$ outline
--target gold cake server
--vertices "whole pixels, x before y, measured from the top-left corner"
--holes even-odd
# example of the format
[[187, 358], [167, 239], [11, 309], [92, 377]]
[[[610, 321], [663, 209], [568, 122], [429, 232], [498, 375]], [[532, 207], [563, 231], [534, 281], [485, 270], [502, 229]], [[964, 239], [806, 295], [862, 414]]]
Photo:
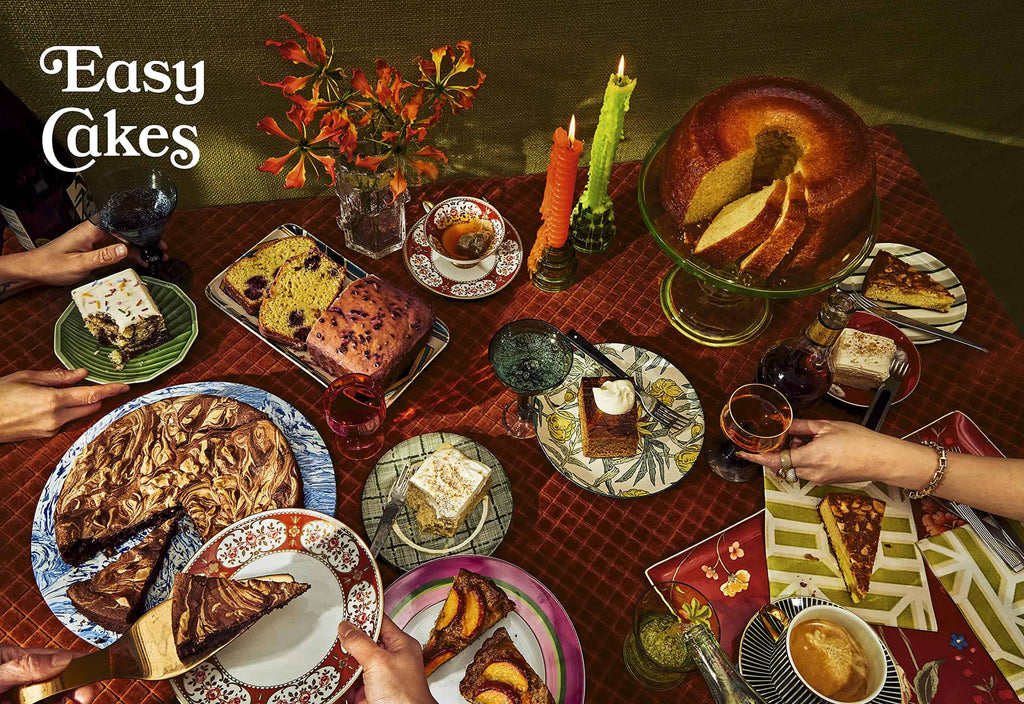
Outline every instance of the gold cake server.
[[[171, 600], [167, 599], [145, 613], [116, 641], [104, 649], [73, 659], [61, 674], [49, 680], [16, 688], [13, 693], [14, 704], [34, 704], [54, 695], [104, 680], [115, 679], [166, 680], [181, 675], [215, 654], [232, 642], [241, 632], [217, 648], [197, 654], [185, 661], [180, 660], [176, 649], [171, 616]], [[258, 577], [267, 580], [281, 582], [294, 582], [290, 574], [278, 574]]]

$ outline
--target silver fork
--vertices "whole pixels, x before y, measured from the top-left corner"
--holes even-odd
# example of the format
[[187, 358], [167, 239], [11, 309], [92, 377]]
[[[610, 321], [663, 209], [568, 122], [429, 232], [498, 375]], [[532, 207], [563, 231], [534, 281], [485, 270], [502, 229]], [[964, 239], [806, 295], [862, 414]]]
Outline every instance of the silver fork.
[[601, 365], [605, 370], [618, 379], [633, 381], [636, 394], [646, 412], [661, 424], [667, 426], [671, 432], [678, 434], [690, 425], [691, 419], [651, 396], [637, 383], [611, 360], [575, 330], [571, 330], [565, 335], [575, 347]]
[[[954, 513], [971, 526], [979, 538], [1002, 559], [1012, 571], [1017, 572], [1024, 571], [1024, 562], [1021, 555], [1014, 545], [1005, 542], [1005, 536], [1001, 537], [986, 523], [975, 509], [955, 501], [945, 500]], [[962, 454], [962, 449], [957, 445], [953, 445], [948, 448], [954, 453]]]

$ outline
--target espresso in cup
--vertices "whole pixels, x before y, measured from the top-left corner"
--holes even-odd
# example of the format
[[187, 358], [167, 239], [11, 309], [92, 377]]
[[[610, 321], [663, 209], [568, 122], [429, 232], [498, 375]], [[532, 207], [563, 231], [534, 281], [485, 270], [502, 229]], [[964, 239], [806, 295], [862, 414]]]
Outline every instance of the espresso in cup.
[[871, 667], [865, 650], [849, 630], [835, 621], [820, 617], [802, 621], [796, 624], [789, 636], [790, 655], [795, 668], [810, 687], [826, 698], [840, 702], [859, 702], [869, 695], [872, 678]]

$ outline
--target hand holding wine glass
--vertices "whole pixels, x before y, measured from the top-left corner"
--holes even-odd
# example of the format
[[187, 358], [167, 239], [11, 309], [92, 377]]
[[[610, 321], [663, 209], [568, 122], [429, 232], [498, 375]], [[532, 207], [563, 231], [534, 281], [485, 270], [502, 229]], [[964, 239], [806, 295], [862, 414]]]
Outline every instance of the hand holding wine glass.
[[739, 482], [749, 481], [759, 475], [761, 466], [748, 461], [739, 453], [743, 451], [751, 453], [768, 453], [782, 448], [793, 420], [793, 410], [787, 398], [772, 387], [762, 384], [747, 384], [737, 388], [723, 408], [720, 418], [721, 429], [724, 436], [709, 456], [709, 463], [714, 472], [728, 481]]

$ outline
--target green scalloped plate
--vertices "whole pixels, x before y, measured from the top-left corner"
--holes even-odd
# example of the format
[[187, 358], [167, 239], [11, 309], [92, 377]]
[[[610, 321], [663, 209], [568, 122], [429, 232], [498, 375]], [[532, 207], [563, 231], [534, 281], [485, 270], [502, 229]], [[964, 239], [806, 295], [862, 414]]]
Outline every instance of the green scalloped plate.
[[129, 361], [121, 371], [116, 370], [107, 354], [112, 348], [108, 346], [101, 346], [88, 330], [75, 304], [71, 303], [56, 322], [54, 335], [54, 353], [68, 369], [85, 368], [89, 371], [86, 380], [98, 383], [142, 383], [153, 379], [182, 361], [199, 334], [196, 306], [182, 290], [173, 284], [152, 278], [143, 276], [142, 280], [146, 283], [164, 318], [172, 337], [169, 341]]

